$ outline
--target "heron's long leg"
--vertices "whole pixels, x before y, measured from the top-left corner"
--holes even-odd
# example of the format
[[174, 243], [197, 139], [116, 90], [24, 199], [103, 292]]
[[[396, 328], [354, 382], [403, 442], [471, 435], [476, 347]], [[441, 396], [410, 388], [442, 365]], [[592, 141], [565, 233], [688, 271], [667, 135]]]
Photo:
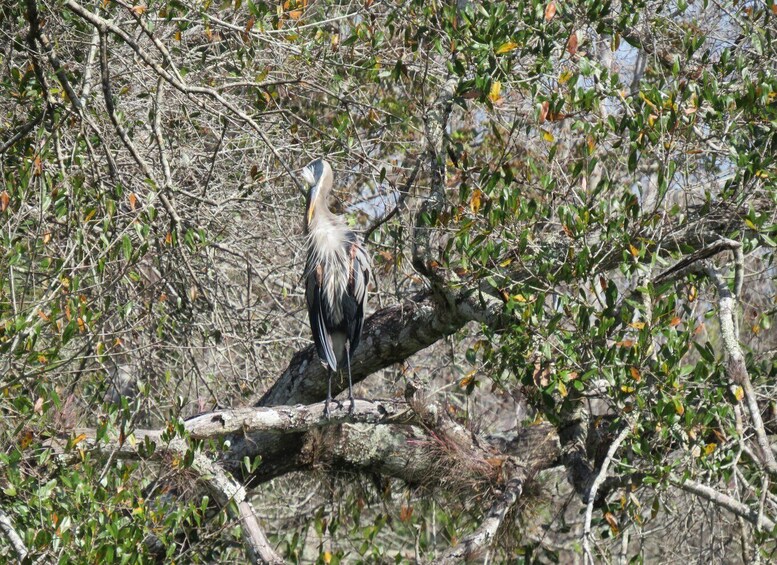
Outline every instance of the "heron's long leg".
[[325, 402], [324, 415], [327, 419], [330, 418], [330, 410], [329, 406], [331, 401], [331, 392], [333, 371], [328, 366], [327, 370], [328, 374], [328, 385], [326, 401]]
[[349, 412], [352, 414], [355, 408], [355, 400], [353, 395], [352, 384], [351, 368], [350, 363], [350, 343], [347, 339], [345, 343], [346, 353], [346, 359], [348, 374], [349, 396], [350, 403]]

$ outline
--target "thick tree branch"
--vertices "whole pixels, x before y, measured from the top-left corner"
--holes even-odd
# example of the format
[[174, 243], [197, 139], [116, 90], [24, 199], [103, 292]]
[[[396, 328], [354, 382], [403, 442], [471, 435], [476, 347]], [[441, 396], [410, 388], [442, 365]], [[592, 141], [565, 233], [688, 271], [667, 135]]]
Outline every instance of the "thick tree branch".
[[[354, 383], [379, 370], [402, 361], [462, 327], [467, 321], [437, 305], [427, 293], [378, 311], [366, 320], [362, 338], [353, 358], [351, 368]], [[275, 383], [255, 404], [259, 406], [271, 406], [305, 404], [319, 401], [326, 397], [327, 372], [319, 360], [313, 345], [295, 353], [286, 370]], [[333, 394], [339, 393], [348, 384], [341, 375], [333, 380]]]
[[[275, 565], [284, 563], [283, 559], [276, 553], [267, 539], [260, 525], [252, 505], [248, 499], [246, 489], [218, 465], [201, 452], [197, 452], [194, 456], [192, 466], [219, 506], [226, 508], [231, 517], [240, 521], [243, 539], [248, 555], [252, 562]], [[183, 454], [186, 450], [186, 444], [176, 439], [174, 448]]]
[[[777, 462], [768, 439], [757, 401], [756, 393], [746, 367], [745, 357], [738, 340], [739, 333], [737, 320], [736, 305], [737, 296], [732, 293], [719, 271], [711, 265], [707, 265], [705, 269], [707, 275], [716, 286], [719, 298], [718, 313], [722, 342], [728, 358], [728, 374], [731, 382], [742, 386], [747, 406], [753, 425], [760, 451], [760, 461], [771, 475], [777, 475]], [[743, 266], [742, 261], [741, 244], [731, 240], [725, 240], [735, 252], [735, 286], [741, 287]]]
[[20, 562], [27, 558], [28, 550], [23, 540], [14, 527], [14, 525], [9, 516], [0, 508], [0, 528], [14, 550]]
[[[396, 400], [373, 401], [357, 400], [352, 413], [348, 406], [336, 404], [330, 408], [330, 417], [324, 416], [324, 403], [320, 402], [312, 405], [283, 406], [272, 408], [267, 407], [241, 408], [211, 412], [194, 417], [184, 422], [184, 428], [190, 439], [199, 440], [216, 439], [235, 434], [248, 434], [262, 432], [271, 432], [292, 434], [310, 431], [312, 429], [346, 423], [381, 424], [396, 422], [406, 424], [418, 420], [407, 408], [404, 401]], [[133, 440], [141, 443], [147, 440], [164, 445], [165, 430], [134, 429], [130, 435]], [[118, 449], [125, 457], [129, 456], [134, 458], [137, 454], [137, 449], [124, 440], [115, 439], [100, 445], [107, 449]], [[77, 428], [72, 432], [77, 436], [83, 435], [89, 445], [97, 441], [97, 430], [93, 428]]]
[[608, 470], [617, 450], [625, 439], [631, 430], [630, 426], [626, 425], [609, 447], [607, 454], [589, 490], [584, 522], [583, 541], [584, 555], [591, 564], [596, 563], [590, 550], [591, 534], [591, 525], [594, 503], [597, 497], [597, 492], [606, 479]]

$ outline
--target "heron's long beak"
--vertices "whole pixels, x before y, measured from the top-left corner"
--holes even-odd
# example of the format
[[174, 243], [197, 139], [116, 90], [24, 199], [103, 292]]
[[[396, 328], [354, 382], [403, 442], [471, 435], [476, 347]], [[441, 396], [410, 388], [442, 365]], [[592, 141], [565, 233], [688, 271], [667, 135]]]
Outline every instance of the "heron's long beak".
[[312, 217], [314, 212], [315, 204], [314, 202], [311, 202], [310, 207], [309, 205], [307, 217], [308, 225], [312, 221]]
[[320, 187], [320, 183], [317, 183], [310, 188], [309, 205], [307, 213], [307, 219], [309, 225], [312, 220]]

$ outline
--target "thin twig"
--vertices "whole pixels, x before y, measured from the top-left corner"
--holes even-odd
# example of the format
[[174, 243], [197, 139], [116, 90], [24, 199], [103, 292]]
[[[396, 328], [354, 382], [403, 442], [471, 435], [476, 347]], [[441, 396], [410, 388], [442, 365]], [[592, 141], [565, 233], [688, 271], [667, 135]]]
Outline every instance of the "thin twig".
[[217, 90], [205, 87], [188, 85], [184, 81], [165, 69], [145, 52], [130, 35], [114, 23], [99, 16], [88, 10], [73, 0], [66, 0], [63, 5], [80, 17], [88, 21], [102, 30], [108, 31], [121, 38], [124, 43], [129, 46], [142, 61], [173, 87], [183, 93], [189, 95], [199, 94], [208, 96], [218, 102], [239, 117], [253, 129], [262, 141], [270, 150], [291, 178], [301, 195], [306, 196], [307, 192], [304, 188], [289, 164], [288, 159], [284, 159], [277, 149], [270, 141], [261, 126], [252, 118], [234, 104], [225, 99]]
[[758, 512], [753, 510], [744, 504], [723, 493], [720, 492], [708, 486], [689, 479], [683, 480], [675, 476], [670, 476], [669, 480], [672, 484], [685, 491], [700, 497], [730, 511], [762, 529], [769, 531], [773, 530], [777, 524], [771, 519], [765, 516], [759, 516]]
[[422, 160], [420, 155], [416, 160], [412, 173], [408, 178], [403, 188], [399, 192], [399, 196], [392, 211], [369, 227], [364, 234], [364, 241], [368, 241], [373, 232], [381, 226], [393, 218], [400, 210], [403, 207], [413, 185], [420, 168]]

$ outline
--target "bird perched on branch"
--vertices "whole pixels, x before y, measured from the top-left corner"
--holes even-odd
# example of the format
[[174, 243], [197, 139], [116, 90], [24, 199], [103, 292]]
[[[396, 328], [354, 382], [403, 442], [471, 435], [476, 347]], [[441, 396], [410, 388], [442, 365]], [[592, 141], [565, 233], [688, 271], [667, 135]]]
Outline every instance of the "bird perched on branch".
[[307, 238], [307, 259], [304, 275], [306, 287], [306, 298], [310, 323], [319, 358], [328, 370], [328, 384], [325, 414], [329, 418], [330, 411], [332, 376], [346, 366], [348, 376], [350, 411], [354, 409], [351, 370], [351, 358], [359, 343], [364, 317], [364, 304], [371, 272], [369, 259], [358, 236], [347, 227], [343, 217], [334, 215], [328, 208], [327, 201], [333, 182], [333, 173], [329, 162], [317, 158], [302, 170], [302, 177], [310, 187], [307, 200], [305, 231]]

